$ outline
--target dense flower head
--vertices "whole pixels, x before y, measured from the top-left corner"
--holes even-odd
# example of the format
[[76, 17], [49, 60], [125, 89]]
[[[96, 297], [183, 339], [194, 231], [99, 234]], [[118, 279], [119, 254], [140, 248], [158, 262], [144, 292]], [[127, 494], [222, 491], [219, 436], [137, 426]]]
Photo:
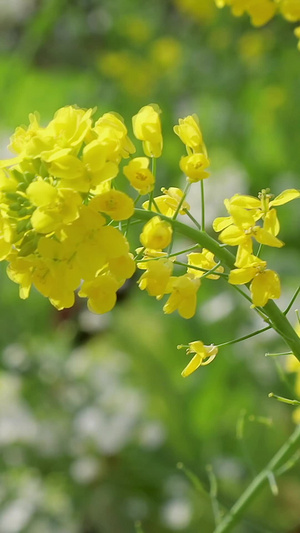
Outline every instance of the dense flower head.
[[127, 220], [133, 215], [134, 201], [125, 193], [114, 188], [112, 182], [119, 172], [119, 164], [123, 158], [128, 158], [135, 150], [122, 117], [114, 113], [106, 113], [93, 124], [94, 109], [85, 110], [72, 106], [68, 106], [58, 110], [53, 119], [44, 128], [40, 125], [38, 113], [30, 114], [28, 127], [18, 127], [11, 138], [10, 148], [17, 156], [1, 163], [0, 182], [0, 260], [6, 259], [9, 263], [7, 273], [12, 280], [20, 285], [20, 298], [28, 298], [32, 284], [59, 310], [74, 304], [76, 290], [81, 286], [79, 296], [89, 297], [89, 307], [96, 312], [105, 312], [113, 306], [116, 299], [116, 292], [134, 272], [135, 264], [126, 239], [119, 229], [106, 223]]
[[[156, 180], [153, 160], [161, 155], [163, 143], [159, 106], [151, 103], [141, 108], [132, 120], [134, 136], [142, 143], [145, 157], [132, 157], [135, 150], [122, 116], [110, 111], [94, 121], [95, 109], [82, 109], [75, 106], [67, 106], [58, 110], [46, 126], [41, 126], [38, 112], [29, 115], [29, 125], [16, 128], [11, 138], [10, 147], [16, 157], [0, 162], [0, 260], [8, 260], [8, 276], [20, 286], [20, 298], [27, 298], [33, 285], [58, 309], [73, 306], [76, 292], [81, 297], [88, 298], [88, 307], [95, 312], [105, 312], [113, 307], [118, 289], [134, 273], [136, 262], [130, 253], [128, 242], [122, 231], [127, 233], [136, 203], [129, 195], [116, 187], [122, 161], [131, 158], [123, 167], [123, 173], [132, 187], [141, 195], [151, 194], [142, 207], [158, 214], [147, 221], [139, 237], [143, 247], [144, 259], [137, 264], [144, 272], [139, 281], [139, 287], [159, 299], [166, 294], [170, 294], [163, 311], [170, 313], [177, 309], [186, 318], [193, 316], [196, 309], [196, 293], [200, 285], [200, 269], [192, 271], [192, 262], [185, 275], [177, 277], [173, 275], [174, 259], [168, 258], [163, 250], [171, 245], [173, 238], [172, 224], [164, 218], [176, 219], [178, 215], [189, 214], [190, 206], [186, 200], [186, 192], [176, 187], [162, 188], [162, 196], [152, 195]], [[181, 159], [180, 165], [190, 183], [209, 177], [206, 169], [209, 164], [198, 117], [191, 115], [180, 120], [174, 130], [186, 145], [189, 155]], [[211, 269], [216, 264], [207, 250], [201, 258], [194, 261]], [[122, 221], [128, 221], [123, 227]]]

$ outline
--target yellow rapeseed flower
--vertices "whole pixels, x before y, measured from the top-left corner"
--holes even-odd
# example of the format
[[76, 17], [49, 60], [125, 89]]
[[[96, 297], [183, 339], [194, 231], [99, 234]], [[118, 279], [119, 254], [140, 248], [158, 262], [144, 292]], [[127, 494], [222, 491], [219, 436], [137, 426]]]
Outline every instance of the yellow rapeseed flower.
[[159, 216], [155, 216], [146, 223], [140, 236], [140, 240], [142, 244], [145, 248], [150, 248], [156, 250], [161, 250], [167, 247], [171, 243], [173, 231], [170, 223], [161, 219]]
[[[214, 256], [212, 252], [204, 248], [203, 248], [202, 252], [194, 252], [187, 255], [189, 268], [187, 270], [188, 273], [193, 275], [193, 276], [198, 278], [202, 277], [205, 273], [205, 271], [208, 271], [214, 268], [218, 264], [214, 260]], [[215, 271], [216, 273], [209, 274], [206, 278], [213, 279], [219, 279], [220, 275], [217, 275], [217, 272], [224, 273], [224, 268], [220, 265]], [[204, 269], [204, 271], [198, 270], [192, 267], [196, 267]]]
[[184, 275], [177, 277], [173, 276], [170, 278], [166, 292], [171, 294], [163, 308], [163, 311], [167, 314], [173, 313], [177, 309], [181, 317], [188, 319], [192, 317], [196, 313], [197, 296], [197, 292], [200, 286], [200, 279], [185, 273]]
[[179, 165], [181, 169], [187, 177], [188, 181], [192, 183], [200, 181], [209, 177], [209, 173], [206, 169], [210, 164], [209, 160], [205, 154], [199, 153], [194, 153], [196, 154], [189, 155], [181, 158]]
[[[151, 206], [151, 211], [158, 212], [159, 209], [160, 214], [164, 215], [168, 217], [172, 218], [178, 208], [179, 204], [183, 202], [178, 213], [182, 215], [186, 214], [185, 210], [190, 210], [190, 206], [186, 200], [182, 201], [184, 194], [182, 190], [176, 187], [169, 187], [168, 189], [162, 188], [163, 195], [154, 198], [154, 201]], [[149, 206], [149, 201], [145, 201], [142, 205], [144, 209], [148, 210]]]
[[173, 129], [176, 135], [178, 135], [181, 140], [186, 146], [188, 148], [192, 149], [194, 153], [203, 153], [203, 139], [201, 131], [199, 125], [199, 120], [197, 115], [193, 114], [179, 120], [179, 125], [175, 125]]
[[133, 214], [134, 210], [134, 203], [132, 199], [124, 192], [112, 189], [95, 197], [91, 200], [89, 204], [90, 208], [105, 214], [109, 215], [112, 219], [117, 221], [126, 220], [130, 218]]
[[132, 159], [128, 165], [123, 167], [124, 174], [129, 181], [132, 186], [138, 191], [141, 196], [147, 194], [153, 190], [155, 182], [155, 178], [153, 174], [149, 168], [149, 159], [146, 157], [139, 157]]
[[159, 158], [162, 152], [163, 142], [161, 127], [160, 115], [161, 111], [158, 105], [154, 104], [149, 104], [149, 105], [142, 107], [136, 115], [132, 119], [134, 133], [135, 137], [143, 142], [143, 149], [145, 154], [149, 157]]
[[238, 285], [247, 283], [251, 281], [250, 287], [252, 300], [254, 306], [265, 306], [269, 299], [279, 298], [281, 293], [280, 280], [278, 274], [274, 271], [266, 268], [267, 264], [266, 262], [255, 256], [250, 254], [244, 254], [243, 258], [238, 264], [238, 268], [231, 270], [228, 281], [232, 284]]
[[158, 260], [151, 260], [141, 263], [143, 262], [138, 263], [138, 268], [145, 270], [138, 282], [140, 290], [146, 290], [149, 295], [154, 296], [158, 299], [161, 299], [166, 292], [167, 287], [173, 270], [173, 263], [170, 259], [162, 257]]
[[[186, 353], [188, 355], [192, 353], [195, 353], [194, 357], [191, 360], [181, 373], [182, 377], [186, 377], [191, 374], [201, 366], [205, 366], [212, 362], [216, 356], [218, 352], [218, 348], [212, 344], [208, 346], [204, 345], [202, 341], [194, 341], [189, 343], [189, 347], [187, 348]], [[181, 345], [177, 347], [180, 349], [182, 347]]]
[[109, 272], [104, 274], [101, 274], [91, 281], [85, 281], [82, 285], [78, 294], [81, 297], [88, 297], [88, 306], [89, 310], [95, 313], [103, 314], [113, 309], [117, 298], [116, 294], [121, 285]]

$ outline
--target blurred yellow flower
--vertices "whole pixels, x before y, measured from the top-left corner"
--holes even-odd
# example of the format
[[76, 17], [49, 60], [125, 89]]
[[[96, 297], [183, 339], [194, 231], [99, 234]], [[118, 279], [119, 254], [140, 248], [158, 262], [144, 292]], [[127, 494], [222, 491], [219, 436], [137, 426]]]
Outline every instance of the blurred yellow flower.
[[182, 58], [183, 53], [182, 48], [180, 41], [176, 40], [175, 38], [166, 36], [155, 40], [152, 45], [150, 52], [150, 56], [154, 64], [165, 71], [174, 69], [178, 67], [180, 62]]

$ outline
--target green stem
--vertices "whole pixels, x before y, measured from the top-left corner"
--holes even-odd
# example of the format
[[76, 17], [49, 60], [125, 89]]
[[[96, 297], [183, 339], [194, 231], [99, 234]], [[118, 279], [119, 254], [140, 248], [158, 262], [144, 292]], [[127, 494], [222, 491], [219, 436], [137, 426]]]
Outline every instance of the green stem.
[[228, 345], [234, 344], [240, 342], [264, 332], [272, 328], [270, 327], [272, 326], [267, 326], [254, 332], [239, 338], [229, 341], [222, 343], [217, 345], [218, 348], [221, 347]]
[[201, 230], [201, 226], [195, 218], [191, 214], [187, 209], [183, 209], [183, 210], [196, 226], [199, 230]]
[[[205, 231], [201, 231], [195, 228], [190, 227], [183, 223], [169, 218], [163, 215], [160, 215], [161, 218], [172, 224], [174, 230], [192, 240], [192, 241], [209, 250], [225, 265], [231, 269], [234, 268], [235, 256], [224, 247], [219, 244], [216, 240], [208, 235]], [[284, 314], [282, 313], [273, 300], [269, 300], [267, 304], [263, 308], [264, 314], [269, 318], [270, 324], [281, 336], [289, 347], [297, 359], [300, 361], [300, 339]], [[135, 209], [133, 217], [140, 220], [148, 220], [153, 217], [156, 213], [140, 209]]]
[[271, 393], [268, 394], [269, 399], [270, 398], [274, 398], [279, 401], [283, 403], [285, 403], [294, 406], [298, 406], [300, 405], [300, 401], [299, 401], [295, 399], [290, 399], [280, 396], [277, 395], [271, 392]]
[[285, 315], [288, 313], [296, 299], [300, 291], [300, 285], [295, 292], [290, 302], [287, 307], [283, 312], [284, 316]]
[[204, 188], [204, 180], [201, 180], [200, 185], [201, 183], [201, 227], [202, 231], [205, 231], [205, 207]]
[[300, 440], [300, 425], [298, 425], [293, 433], [290, 437], [279, 450], [268, 464], [255, 478], [215, 529], [213, 533], [226, 533], [232, 530], [239, 520], [245, 510], [263, 487], [269, 483], [271, 472], [272, 474], [296, 452], [299, 446]]
[[[173, 263], [178, 265], [181, 266], [199, 271], [203, 273], [202, 277], [201, 275], [201, 280], [211, 274], [217, 271], [217, 267], [218, 269], [221, 263], [222, 262], [218, 262], [213, 268], [209, 270], [182, 262], [178, 261], [175, 260]], [[218, 272], [216, 274], [219, 276], [223, 276], [227, 278], [227, 274], [226, 274]], [[167, 257], [171, 257], [172, 254], [171, 254]]]
[[185, 189], [183, 193], [183, 195], [180, 201], [172, 218], [172, 220], [176, 220], [177, 217], [182, 207], [188, 192], [191, 185], [191, 183], [187, 183]]
[[209, 491], [211, 502], [215, 523], [217, 526], [221, 521], [221, 514], [218, 499], [217, 500], [218, 493], [217, 480], [212, 468], [209, 464], [206, 469], [208, 475], [210, 487], [210, 491]]

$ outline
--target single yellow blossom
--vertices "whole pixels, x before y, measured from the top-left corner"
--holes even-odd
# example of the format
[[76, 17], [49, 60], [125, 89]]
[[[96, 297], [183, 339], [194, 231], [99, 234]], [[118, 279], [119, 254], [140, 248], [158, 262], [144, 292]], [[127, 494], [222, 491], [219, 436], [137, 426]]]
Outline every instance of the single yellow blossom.
[[285, 204], [295, 199], [300, 198], [300, 190], [294, 189], [287, 189], [274, 198], [268, 189], [264, 189], [258, 194], [258, 198], [246, 195], [235, 194], [230, 200], [227, 200], [225, 204], [229, 212], [231, 212], [231, 208], [234, 206], [249, 210], [251, 213], [255, 213], [255, 217], [258, 221], [261, 217], [263, 221], [263, 228], [274, 236], [278, 235], [280, 228], [275, 207]]
[[196, 154], [189, 155], [181, 158], [179, 165], [182, 171], [187, 177], [188, 181], [192, 183], [200, 181], [209, 177], [209, 174], [206, 169], [210, 164], [209, 160], [205, 154], [195, 153]]
[[[159, 209], [160, 214], [165, 215], [171, 219], [177, 210], [180, 203], [182, 202], [179, 212], [182, 215], [186, 214], [186, 210], [190, 210], [190, 206], [186, 200], [182, 201], [184, 194], [182, 190], [176, 187], [171, 187], [168, 189], [162, 188], [163, 195], [154, 198], [154, 201], [151, 206], [151, 211], [158, 212]], [[143, 208], [147, 210], [149, 207], [149, 201], [147, 201], [142, 204]]]
[[135, 147], [128, 135], [128, 132], [123, 119], [119, 114], [111, 112], [112, 113], [106, 113], [97, 120], [93, 129], [97, 136], [97, 141], [101, 144], [106, 147], [107, 153], [107, 159], [118, 164], [122, 158], [127, 158], [136, 151]]
[[158, 299], [161, 299], [166, 292], [167, 287], [173, 270], [173, 263], [170, 259], [161, 257], [159, 260], [151, 260], [143, 262], [138, 263], [138, 268], [145, 270], [138, 282], [140, 290], [146, 290], [149, 295], [154, 296]]
[[132, 254], [128, 253], [118, 257], [110, 258], [108, 262], [109, 270], [114, 277], [118, 280], [128, 279], [132, 277], [135, 271], [136, 265]]
[[[218, 264], [214, 260], [214, 256], [212, 252], [204, 248], [203, 248], [202, 252], [194, 252], [187, 255], [189, 268], [187, 269], [187, 273], [191, 274], [195, 277], [201, 278], [205, 273], [205, 271], [208, 271], [214, 268]], [[212, 279], [219, 279], [220, 275], [217, 275], [217, 272], [224, 273], [224, 268], [220, 265], [215, 271], [215, 273], [210, 274], [206, 277]], [[198, 270], [192, 266], [204, 269], [204, 271]]]
[[266, 268], [267, 264], [266, 262], [253, 255], [244, 254], [244, 257], [240, 261], [238, 265], [239, 268], [231, 270], [228, 281], [232, 284], [237, 285], [248, 283], [252, 280], [250, 287], [252, 300], [255, 307], [261, 306], [261, 307], [265, 306], [269, 299], [279, 298], [281, 293], [280, 280], [278, 274], [274, 271]]
[[155, 178], [153, 174], [149, 168], [149, 159], [146, 157], [139, 157], [132, 159], [128, 165], [123, 167], [124, 174], [129, 181], [132, 186], [138, 191], [141, 196], [147, 194], [153, 190], [155, 182]]
[[256, 224], [257, 220], [262, 216], [254, 209], [245, 209], [242, 207], [227, 203], [230, 201], [224, 201], [225, 204], [230, 214], [230, 217], [219, 217], [214, 220], [213, 225], [213, 229], [217, 232], [221, 231], [218, 239], [225, 244], [246, 249], [248, 253], [252, 253], [253, 247], [252, 237], [258, 242], [258, 243], [279, 248], [285, 244], [269, 231]]
[[171, 293], [171, 294], [163, 308], [163, 310], [167, 315], [177, 310], [182, 317], [188, 319], [192, 317], [196, 313], [197, 296], [197, 292], [200, 286], [200, 279], [189, 275], [190, 274], [185, 274], [178, 277], [172, 276], [169, 281], [168, 286], [166, 289], [166, 293]]
[[[79, 215], [79, 207], [82, 202], [80, 195], [75, 191], [71, 189], [56, 189], [49, 184], [43, 181], [37, 181], [31, 183], [26, 191], [33, 204], [38, 205], [31, 217], [31, 223], [33, 228], [39, 233], [50, 233], [56, 230], [64, 224], [67, 224], [75, 220]], [[43, 198], [43, 193], [46, 196]]]
[[180, 139], [188, 148], [192, 149], [194, 153], [201, 153], [206, 150], [204, 150], [203, 139], [201, 131], [199, 125], [199, 120], [197, 115], [193, 114], [179, 120], [179, 125], [175, 125], [173, 129], [176, 135], [178, 135]]
[[[212, 362], [216, 356], [218, 352], [218, 347], [212, 344], [208, 346], [204, 345], [202, 341], [194, 341], [189, 343], [189, 347], [187, 348], [186, 353], [188, 355], [195, 352], [194, 356], [185, 368], [181, 373], [182, 377], [186, 377], [191, 374], [201, 366], [205, 366]], [[178, 346], [179, 349], [183, 346]]]
[[160, 117], [161, 109], [155, 104], [151, 104], [141, 108], [137, 114], [132, 119], [134, 133], [135, 137], [143, 142], [143, 149], [145, 154], [149, 157], [160, 157], [161, 153], [162, 153], [163, 141], [161, 130], [161, 124]]
[[81, 297], [88, 297], [88, 306], [89, 310], [95, 313], [103, 314], [113, 309], [117, 299], [116, 293], [122, 284], [115, 279], [109, 272], [98, 276], [90, 281], [85, 281], [82, 285], [78, 294]]
[[146, 223], [140, 236], [140, 240], [142, 244], [145, 248], [149, 248], [157, 250], [161, 250], [167, 247], [171, 243], [173, 231], [170, 223], [161, 219], [159, 216], [155, 216]]
[[99, 211], [108, 215], [114, 220], [118, 221], [125, 220], [129, 219], [133, 214], [134, 210], [134, 203], [132, 199], [126, 194], [124, 192], [112, 189], [97, 196], [96, 196], [90, 201], [89, 206], [92, 209]]

